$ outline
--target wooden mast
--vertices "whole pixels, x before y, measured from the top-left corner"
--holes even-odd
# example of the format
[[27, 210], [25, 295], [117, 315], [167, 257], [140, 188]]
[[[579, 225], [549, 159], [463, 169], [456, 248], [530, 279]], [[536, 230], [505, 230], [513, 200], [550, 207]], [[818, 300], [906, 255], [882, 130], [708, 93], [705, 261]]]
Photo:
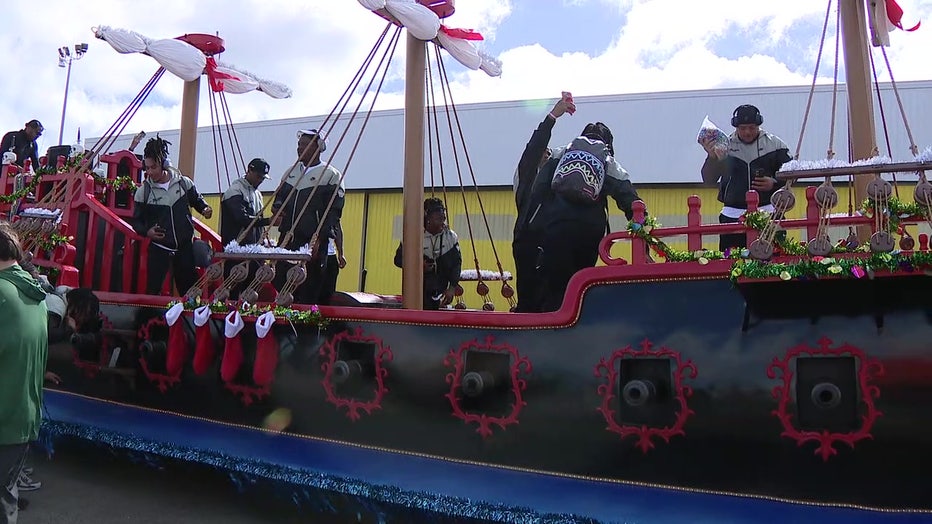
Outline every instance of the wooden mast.
[[200, 76], [194, 80], [185, 82], [183, 92], [178, 162], [176, 166], [182, 173], [193, 180], [195, 167], [197, 132], [197, 122], [199, 102], [199, 96]]
[[[841, 34], [843, 41], [848, 108], [850, 151], [852, 161], [867, 159], [877, 154], [876, 130], [875, 126], [871, 80], [867, 22], [867, 2], [873, 0], [839, 0]], [[855, 206], [859, 206], [867, 196], [866, 191], [867, 184], [875, 175], [863, 174], [854, 176]], [[870, 233], [869, 228], [858, 228], [862, 242]]]
[[423, 214], [424, 184], [424, 130], [426, 67], [426, 43], [407, 33], [406, 50], [406, 81], [404, 141], [403, 220], [402, 243], [403, 247], [402, 288], [402, 306], [408, 309], [423, 309], [423, 237], [424, 233]]

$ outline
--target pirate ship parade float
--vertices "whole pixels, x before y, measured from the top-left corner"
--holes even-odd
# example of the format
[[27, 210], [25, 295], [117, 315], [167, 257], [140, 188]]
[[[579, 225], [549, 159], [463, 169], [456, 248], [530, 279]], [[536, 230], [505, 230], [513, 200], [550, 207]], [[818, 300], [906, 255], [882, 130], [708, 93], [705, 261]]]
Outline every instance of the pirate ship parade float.
[[[902, 164], [876, 155], [866, 27], [879, 6], [843, 0], [837, 6], [844, 37], [852, 161], [790, 162], [778, 177], [805, 188], [804, 218], [779, 219], [797, 200], [790, 186], [774, 195], [775, 214], [758, 212], [756, 193], [748, 193], [748, 212], [742, 224], [701, 224], [699, 197], [688, 199], [686, 227], [660, 228], [639, 201], [628, 229], [606, 235], [599, 248], [603, 264], [574, 275], [559, 311], [535, 314], [460, 308], [422, 312], [421, 209], [425, 185], [424, 130], [461, 128], [444, 73], [442, 48], [469, 67], [497, 75], [499, 66], [469, 43], [479, 35], [440, 24], [454, 12], [453, 1], [361, 1], [388, 22], [347, 93], [355, 92], [375, 63], [369, 86], [380, 83], [396, 45], [407, 39], [403, 296], [339, 293], [332, 307], [293, 303], [291, 296], [314, 253], [252, 247], [224, 250], [216, 234], [197, 222], [197, 234], [215, 253], [195, 286], [180, 297], [144, 295], [148, 241], [128, 225], [141, 162], [130, 151], [107, 152], [105, 140], [93, 148], [107, 174], [93, 174], [85, 159], [68, 160], [17, 187], [16, 168], [3, 167], [3, 197], [37, 265], [61, 285], [93, 287], [100, 299], [104, 341], [98, 355], [86, 359], [68, 346], [52, 347], [48, 365], [64, 382], [46, 391], [46, 435], [94, 440], [116, 448], [219, 466], [241, 475], [299, 486], [320, 511], [462, 517], [507, 521], [758, 521], [763, 513], [771, 521], [915, 521], [931, 517], [932, 402], [932, 256], [927, 235], [911, 236], [917, 225], [932, 220], [932, 186], [924, 174], [932, 165], [928, 150]], [[124, 31], [101, 29], [98, 34], [121, 52], [196, 51], [185, 90], [194, 94], [202, 71], [225, 108], [224, 88], [263, 89], [260, 80], [213, 62], [222, 40], [195, 34], [165, 43]], [[346, 96], [327, 119], [334, 147], [353, 147], [348, 121], [367, 122], [369, 113], [360, 105], [345, 115]], [[477, 261], [473, 279], [481, 297], [498, 287], [507, 298], [515, 295], [501, 266], [484, 272]], [[231, 284], [247, 271], [223, 272], [221, 264], [259, 263], [260, 267], [237, 302], [228, 299]], [[186, 103], [179, 165], [183, 173], [193, 168], [193, 108]], [[747, 233], [749, 249], [719, 252], [702, 248], [721, 233]], [[115, 137], [164, 69], [160, 70], [107, 136]], [[832, 214], [841, 199], [833, 183], [848, 183], [850, 213]], [[426, 74], [438, 79], [446, 107], [440, 117]], [[284, 266], [289, 279], [278, 292], [262, 285]], [[632, 244], [630, 261], [613, 256], [611, 247], [620, 241]], [[829, 225], [850, 227], [850, 238], [830, 238]], [[668, 241], [685, 235], [687, 250], [673, 250]], [[781, 240], [780, 229], [800, 234], [801, 242]], [[912, 184], [913, 202], [897, 197]], [[468, 155], [462, 152], [455, 165], [468, 167]], [[896, 186], [880, 175], [898, 174]]]

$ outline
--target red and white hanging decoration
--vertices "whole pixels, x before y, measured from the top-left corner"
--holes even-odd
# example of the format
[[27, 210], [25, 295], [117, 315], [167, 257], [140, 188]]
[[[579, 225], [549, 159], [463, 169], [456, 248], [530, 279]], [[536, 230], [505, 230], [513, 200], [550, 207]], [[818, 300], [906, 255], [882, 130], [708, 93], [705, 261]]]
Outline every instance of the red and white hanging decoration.
[[194, 310], [195, 340], [195, 350], [193, 362], [193, 369], [197, 375], [202, 375], [207, 371], [213, 362], [215, 357], [215, 345], [212, 337], [210, 324], [208, 322], [211, 316], [211, 311], [208, 305], [204, 305]]
[[179, 376], [190, 351], [188, 338], [185, 332], [184, 321], [181, 319], [184, 308], [183, 303], [177, 303], [167, 310], [165, 314], [166, 322], [169, 327], [169, 335], [166, 359], [166, 371], [169, 376]]
[[279, 348], [277, 340], [272, 332], [272, 328], [275, 323], [275, 316], [271, 310], [257, 317], [255, 324], [257, 339], [256, 355], [253, 370], [253, 382], [260, 386], [267, 386], [272, 383], [278, 363], [279, 355]]
[[221, 378], [226, 382], [231, 382], [235, 379], [244, 359], [244, 355], [240, 333], [244, 327], [245, 324], [238, 310], [234, 310], [225, 317], [224, 333], [225, 337], [225, 345], [223, 355], [221, 361]]

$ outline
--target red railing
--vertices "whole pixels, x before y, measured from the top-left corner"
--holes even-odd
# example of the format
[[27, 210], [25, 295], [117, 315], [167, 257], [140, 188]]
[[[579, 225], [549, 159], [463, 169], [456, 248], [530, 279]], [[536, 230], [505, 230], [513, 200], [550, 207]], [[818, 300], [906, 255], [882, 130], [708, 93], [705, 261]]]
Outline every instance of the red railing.
[[[98, 182], [89, 174], [56, 172], [44, 175], [28, 200], [22, 198], [20, 208], [36, 207], [44, 198], [42, 205], [62, 209], [63, 215], [59, 233], [73, 237], [83, 248], [79, 254], [73, 243], [65, 244], [48, 253], [38, 249], [33, 258], [34, 265], [59, 271], [58, 285], [91, 287], [97, 291], [137, 294], [144, 294], [147, 286], [148, 252], [151, 240], [135, 232], [127, 222], [133, 215], [135, 203], [132, 189], [115, 189], [112, 185]], [[115, 182], [119, 176], [128, 176], [136, 183], [141, 182], [142, 164], [136, 155], [128, 151], [121, 151], [102, 156], [100, 160], [106, 167], [106, 178]], [[28, 165], [23, 169], [13, 165], [4, 165], [0, 171], [0, 194], [12, 194], [18, 174], [29, 171]], [[194, 219], [195, 232], [216, 251], [223, 251], [220, 236], [203, 223]], [[172, 284], [167, 278], [162, 290], [162, 294], [170, 294]], [[0, 212], [9, 213], [13, 206], [0, 203]], [[119, 282], [112, 282], [115, 269], [121, 270]], [[63, 168], [65, 157], [59, 157], [58, 168]], [[32, 175], [27, 175], [23, 185], [28, 185]], [[49, 195], [57, 186], [58, 194]]]
[[[659, 239], [686, 235], [687, 249], [691, 251], [703, 250], [703, 238], [725, 234], [746, 233], [748, 245], [758, 238], [758, 231], [741, 223], [723, 224], [702, 224], [701, 200], [696, 194], [687, 198], [687, 226], [656, 228], [651, 231], [651, 235]], [[606, 265], [615, 266], [629, 264], [626, 259], [611, 255], [612, 245], [617, 242], [630, 241], [632, 246], [630, 263], [635, 265], [648, 263], [646, 241], [626, 230], [612, 233], [604, 237], [599, 246], [599, 256]], [[787, 230], [806, 230], [804, 242], [815, 237], [817, 233], [821, 210], [815, 199], [816, 186], [806, 187], [806, 217], [799, 219], [786, 219], [780, 221], [781, 227]], [[830, 226], [861, 226], [874, 227], [874, 218], [860, 215], [848, 216], [834, 217], [830, 218]], [[641, 201], [637, 201], [632, 205], [633, 221], [643, 223], [646, 215], [646, 205]], [[759, 207], [759, 194], [750, 190], [747, 194], [747, 209], [749, 213], [757, 211]], [[919, 250], [926, 251], [929, 246], [929, 236], [921, 233], [918, 237]], [[902, 218], [902, 224], [915, 224], [919, 222], [914, 217]]]

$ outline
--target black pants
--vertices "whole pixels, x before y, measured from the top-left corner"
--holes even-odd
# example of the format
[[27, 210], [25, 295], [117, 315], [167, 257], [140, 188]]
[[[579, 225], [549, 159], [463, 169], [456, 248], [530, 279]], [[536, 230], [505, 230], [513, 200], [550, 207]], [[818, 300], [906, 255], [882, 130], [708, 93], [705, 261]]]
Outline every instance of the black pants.
[[[743, 248], [747, 246], [746, 239], [746, 232], [725, 234], [720, 235], [719, 251], [724, 251], [729, 248]], [[719, 214], [719, 224], [725, 224], [738, 223], [741, 219], [728, 217], [723, 214]]]
[[[720, 239], [719, 250], [724, 252], [727, 248], [743, 248], [747, 247], [747, 241], [746, 232], [741, 233], [725, 234], [720, 235]], [[720, 213], [719, 218], [719, 223], [722, 224], [739, 223], [740, 219], [728, 217]], [[782, 241], [786, 239], [786, 231], [780, 231], [775, 235], [775, 239]]]
[[540, 276], [543, 283], [541, 302], [542, 311], [556, 311], [561, 307], [569, 280], [579, 270], [594, 266], [598, 259], [598, 246], [605, 233], [604, 227], [594, 227], [590, 224], [569, 221], [558, 223], [548, 229], [546, 234], [541, 240], [542, 246]]
[[542, 283], [539, 267], [541, 260], [542, 249], [536, 235], [532, 235], [525, 233], [524, 237], [513, 242], [512, 248], [516, 271], [515, 278], [515, 285], [517, 296], [516, 312], [541, 312]]
[[178, 251], [172, 252], [151, 244], [148, 251], [148, 264], [146, 294], [159, 295], [166, 276], [171, 271], [177, 295], [184, 295], [196, 283], [197, 279], [192, 244], [179, 246]]
[[[321, 259], [314, 259], [307, 262], [305, 268], [307, 275], [305, 280], [295, 288], [293, 295], [295, 303], [306, 304], [319, 304], [328, 257], [325, 256]], [[291, 269], [295, 264], [291, 262], [278, 262], [276, 265], [276, 273], [272, 283], [279, 292], [287, 281], [287, 271]]]
[[322, 271], [322, 278], [317, 303], [320, 305], [329, 305], [336, 290], [336, 286], [340, 269], [337, 255], [329, 255]]

